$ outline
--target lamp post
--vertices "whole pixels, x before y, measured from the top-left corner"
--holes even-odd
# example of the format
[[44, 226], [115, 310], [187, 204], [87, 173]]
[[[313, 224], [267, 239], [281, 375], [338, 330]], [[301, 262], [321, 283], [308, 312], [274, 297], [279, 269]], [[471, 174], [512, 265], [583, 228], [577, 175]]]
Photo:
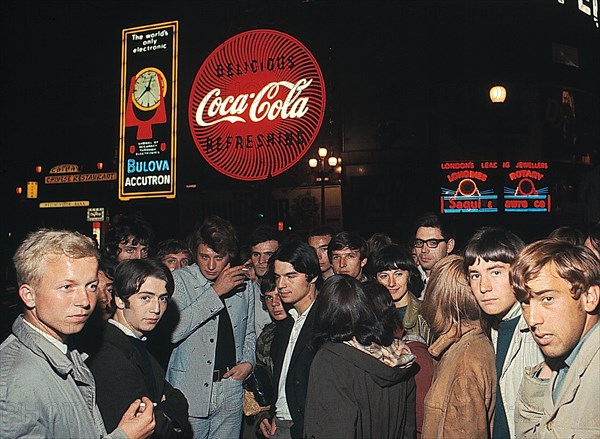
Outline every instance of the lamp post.
[[321, 220], [321, 224], [325, 224], [325, 182], [329, 180], [329, 174], [333, 172], [340, 172], [341, 170], [338, 165], [341, 163], [341, 159], [332, 155], [328, 157], [329, 151], [324, 147], [318, 147], [318, 158], [313, 157], [308, 160], [308, 164], [317, 178], [315, 179], [320, 182], [321, 204], [321, 210], [320, 214]]

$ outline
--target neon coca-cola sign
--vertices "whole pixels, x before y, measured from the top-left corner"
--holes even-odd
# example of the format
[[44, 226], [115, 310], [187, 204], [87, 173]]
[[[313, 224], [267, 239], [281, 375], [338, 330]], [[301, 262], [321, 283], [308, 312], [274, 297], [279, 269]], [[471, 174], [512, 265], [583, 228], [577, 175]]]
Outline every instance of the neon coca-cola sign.
[[195, 78], [189, 102], [189, 120], [192, 136], [199, 151], [211, 166], [227, 176], [242, 180], [262, 180], [282, 173], [298, 162], [309, 149], [317, 135], [323, 119], [325, 106], [325, 90], [323, 77], [318, 64], [307, 48], [294, 38], [281, 32], [272, 30], [254, 30], [234, 36], [217, 48], [202, 65]]

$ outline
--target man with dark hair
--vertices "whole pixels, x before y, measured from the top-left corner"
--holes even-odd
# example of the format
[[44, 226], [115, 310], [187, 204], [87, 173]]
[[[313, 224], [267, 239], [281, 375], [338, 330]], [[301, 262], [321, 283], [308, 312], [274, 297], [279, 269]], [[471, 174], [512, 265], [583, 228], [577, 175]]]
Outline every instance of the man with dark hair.
[[260, 284], [262, 279], [266, 274], [268, 270], [268, 263], [269, 259], [282, 243], [282, 234], [272, 227], [263, 225], [256, 228], [252, 233], [249, 240], [250, 259], [249, 262], [252, 266], [256, 279], [257, 285], [254, 289], [255, 293], [255, 329], [258, 337], [265, 326], [272, 322], [271, 317], [260, 301]]
[[178, 239], [171, 238], [159, 242], [156, 248], [155, 258], [157, 259], [167, 266], [171, 271], [188, 266], [192, 260], [192, 254], [186, 243]]
[[[455, 247], [454, 231], [447, 222], [443, 220], [439, 215], [431, 212], [425, 214], [416, 220], [413, 230], [414, 230], [413, 248], [417, 256], [418, 268], [421, 273], [422, 280], [426, 283], [432, 268], [441, 259], [449, 254], [451, 254]], [[423, 295], [418, 298], [422, 299]]]
[[273, 383], [276, 394], [269, 413], [270, 419], [263, 419], [260, 423], [259, 429], [266, 438], [275, 435], [282, 438], [303, 438], [304, 413], [310, 368], [314, 354], [311, 344], [314, 315], [311, 311], [321, 282], [319, 263], [315, 252], [307, 243], [298, 241], [283, 244], [269, 261], [269, 270], [274, 273], [277, 290], [282, 301], [292, 307], [289, 311], [290, 316], [275, 327], [275, 333], [271, 348], [271, 356], [273, 360]]
[[268, 270], [268, 263], [269, 259], [279, 247], [282, 242], [282, 234], [272, 227], [263, 225], [256, 228], [252, 233], [249, 240], [250, 254], [250, 258], [256, 275], [259, 280], [264, 277]]
[[217, 216], [210, 216], [202, 223], [196, 226], [191, 237], [191, 247], [196, 263], [173, 272], [175, 291], [172, 298], [180, 317], [170, 339], [175, 345], [168, 365], [167, 378], [172, 385], [182, 390], [189, 403], [189, 419], [195, 438], [239, 438], [242, 422], [243, 381], [251, 372], [255, 362], [254, 283], [246, 280], [243, 265], [233, 265], [238, 253], [238, 243], [236, 231], [230, 222]]
[[114, 309], [111, 303], [112, 299], [112, 292], [115, 273], [118, 263], [115, 259], [107, 257], [101, 257], [99, 262], [98, 273], [99, 282], [98, 285], [98, 304], [96, 312], [100, 312], [103, 321], [108, 320], [114, 312]]
[[527, 369], [518, 397], [516, 428], [517, 437], [587, 438], [600, 437], [600, 419], [597, 415], [597, 403], [600, 387], [600, 319], [599, 314], [600, 292], [600, 261], [593, 254], [591, 250], [562, 241], [548, 239], [534, 242], [521, 251], [511, 266], [511, 281], [534, 339], [544, 354], [545, 362]]
[[127, 259], [140, 259], [147, 258], [154, 239], [154, 234], [151, 226], [145, 219], [137, 215], [127, 216], [122, 214], [109, 229], [103, 249], [103, 254], [121, 261]]
[[366, 276], [363, 273], [363, 268], [367, 262], [368, 251], [366, 242], [361, 236], [356, 233], [348, 231], [342, 231], [334, 236], [328, 246], [328, 254], [329, 258], [332, 262], [334, 274], [344, 274], [355, 278], [360, 281], [366, 280]]
[[532, 337], [510, 283], [509, 274], [511, 264], [519, 252], [524, 246], [524, 242], [514, 233], [498, 228], [486, 228], [480, 229], [471, 237], [464, 250], [464, 269], [467, 275], [471, 289], [480, 307], [491, 323], [491, 336], [496, 355], [496, 367], [498, 383], [496, 398], [496, 408], [492, 436], [503, 438], [507, 437], [516, 438], [514, 416], [516, 396], [521, 384], [525, 367], [535, 365], [542, 360], [541, 352]]
[[324, 225], [325, 226], [320, 226], [310, 231], [307, 240], [308, 244], [314, 249], [317, 255], [323, 279], [326, 279], [334, 274], [332, 264], [329, 258], [328, 251], [329, 245], [335, 233], [334, 229], [330, 226]]
[[105, 425], [110, 429], [116, 427], [122, 413], [133, 400], [147, 394], [155, 406], [156, 427], [154, 437], [161, 438], [172, 438], [183, 437], [187, 429], [188, 417], [188, 404], [184, 395], [165, 380], [165, 372], [158, 362], [149, 352], [145, 344], [147, 334], [153, 331], [163, 316], [170, 298], [174, 290], [174, 282], [169, 269], [160, 262], [153, 259], [135, 259], [122, 262], [116, 270], [113, 287], [113, 298], [112, 303], [115, 310], [114, 316], [108, 321], [99, 351], [91, 360], [90, 366], [97, 385], [97, 400]]

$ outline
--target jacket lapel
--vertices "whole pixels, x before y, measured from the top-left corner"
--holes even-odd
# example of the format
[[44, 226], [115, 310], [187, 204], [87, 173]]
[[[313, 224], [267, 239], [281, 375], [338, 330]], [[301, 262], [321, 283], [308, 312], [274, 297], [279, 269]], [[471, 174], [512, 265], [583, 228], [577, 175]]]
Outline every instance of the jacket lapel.
[[296, 361], [300, 356], [302, 352], [306, 349], [310, 349], [310, 345], [312, 338], [313, 333], [314, 309], [314, 305], [309, 312], [303, 325], [295, 345], [290, 362], [290, 369], [292, 369]]

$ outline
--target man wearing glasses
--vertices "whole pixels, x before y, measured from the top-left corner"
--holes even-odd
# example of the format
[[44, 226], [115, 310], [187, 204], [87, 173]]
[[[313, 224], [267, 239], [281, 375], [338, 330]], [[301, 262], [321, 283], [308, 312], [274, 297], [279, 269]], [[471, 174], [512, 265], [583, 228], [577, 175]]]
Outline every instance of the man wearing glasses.
[[[436, 262], [445, 257], [453, 251], [455, 247], [454, 232], [442, 220], [436, 213], [427, 213], [419, 218], [416, 222], [414, 228], [415, 232], [413, 244], [413, 253], [416, 253], [418, 266], [422, 279], [426, 283], [429, 277], [431, 271]], [[424, 289], [420, 299], [423, 299]]]

